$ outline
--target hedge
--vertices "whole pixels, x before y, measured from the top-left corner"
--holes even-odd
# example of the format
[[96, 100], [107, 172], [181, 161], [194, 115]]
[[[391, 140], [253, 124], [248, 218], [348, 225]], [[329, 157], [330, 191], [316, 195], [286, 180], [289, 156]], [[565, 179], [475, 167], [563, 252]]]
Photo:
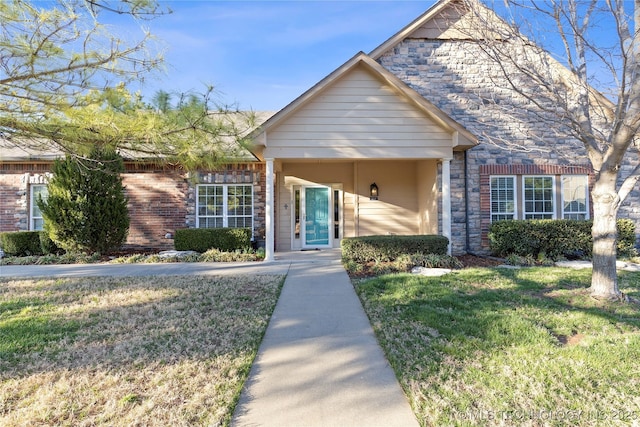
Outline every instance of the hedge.
[[[552, 259], [557, 259], [561, 257], [590, 257], [592, 253], [592, 242], [591, 229], [593, 224], [591, 220], [509, 220], [496, 222], [491, 225], [489, 234], [490, 248], [494, 255], [501, 256], [515, 255], [524, 256], [530, 255], [536, 257], [543, 255]], [[618, 228], [618, 256], [631, 256], [635, 254], [636, 237], [635, 232], [635, 225], [630, 219], [621, 219], [617, 220]]]
[[4, 251], [6, 256], [20, 256], [43, 255], [40, 238], [41, 231], [19, 231], [17, 232], [6, 232], [0, 233], [0, 246]]
[[225, 251], [245, 250], [251, 248], [251, 229], [245, 228], [193, 228], [191, 229], [180, 229], [176, 230], [174, 238], [174, 246], [176, 250], [183, 251], [190, 250], [203, 253], [212, 248]]
[[54, 254], [59, 254], [64, 251], [56, 246], [45, 231], [20, 231], [16, 232], [6, 232], [0, 233], [0, 248], [2, 248], [6, 256], [16, 256], [21, 257], [25, 256]]
[[405, 254], [433, 254], [446, 255], [449, 242], [446, 237], [438, 235], [420, 235], [402, 236], [392, 235], [365, 236], [361, 237], [345, 238], [341, 241], [342, 255], [344, 260], [352, 261], [362, 263], [373, 261], [382, 262], [388, 262], [393, 261], [399, 256]]
[[636, 247], [636, 230], [635, 223], [629, 219], [617, 219], [618, 239], [617, 248], [619, 256], [633, 256], [637, 254]]

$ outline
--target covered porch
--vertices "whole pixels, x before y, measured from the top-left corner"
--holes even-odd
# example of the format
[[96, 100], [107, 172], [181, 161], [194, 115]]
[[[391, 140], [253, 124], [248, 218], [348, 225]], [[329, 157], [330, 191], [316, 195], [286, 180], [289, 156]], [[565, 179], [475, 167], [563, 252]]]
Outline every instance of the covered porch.
[[463, 151], [476, 145], [475, 137], [366, 55], [361, 52], [263, 124], [253, 135], [254, 155], [266, 163], [265, 232], [266, 261], [273, 261], [275, 252], [309, 249], [338, 248], [343, 238], [370, 235], [443, 234], [451, 239], [451, 213], [450, 164], [454, 151]]
[[284, 160], [274, 161], [275, 178], [274, 183], [274, 223], [275, 251], [284, 251], [309, 249], [338, 248], [343, 237], [386, 234], [438, 234], [438, 195], [440, 190], [437, 185], [438, 160], [373, 160], [339, 161], [326, 159], [316, 161]]

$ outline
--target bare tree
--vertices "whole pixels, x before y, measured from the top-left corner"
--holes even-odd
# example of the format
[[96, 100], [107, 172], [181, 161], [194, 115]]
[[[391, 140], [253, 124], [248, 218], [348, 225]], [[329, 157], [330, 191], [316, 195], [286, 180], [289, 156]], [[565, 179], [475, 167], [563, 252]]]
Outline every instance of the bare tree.
[[[456, 0], [456, 29], [475, 45], [497, 72], [493, 76], [494, 84], [507, 89], [527, 107], [522, 109], [500, 106], [509, 118], [528, 120], [533, 116], [547, 127], [555, 130], [556, 134], [579, 142], [595, 173], [595, 183], [591, 192], [593, 204], [593, 272], [591, 286], [591, 295], [601, 298], [621, 299], [616, 272], [617, 215], [622, 203], [634, 188], [640, 176], [636, 136], [640, 127], [640, 42], [637, 30], [640, 24], [640, 0], [542, 0], [502, 0], [494, 5], [500, 12], [501, 18], [478, 0]], [[490, 134], [483, 135], [486, 141], [514, 149], [514, 141], [506, 141]], [[484, 97], [483, 102], [497, 106], [496, 100]], [[603, 37], [604, 32], [615, 37]]]

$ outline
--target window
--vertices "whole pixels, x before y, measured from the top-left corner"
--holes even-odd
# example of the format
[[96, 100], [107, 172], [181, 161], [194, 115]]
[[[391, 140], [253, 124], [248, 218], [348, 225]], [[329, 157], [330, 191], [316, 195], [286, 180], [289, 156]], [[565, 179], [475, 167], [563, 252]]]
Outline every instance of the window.
[[253, 203], [252, 198], [253, 190], [252, 185], [197, 185], [197, 204], [196, 209], [197, 213], [196, 226], [199, 228], [219, 228], [223, 227], [240, 228], [253, 228]]
[[38, 196], [42, 196], [42, 198], [46, 200], [48, 193], [47, 189], [47, 185], [30, 185], [30, 220], [29, 229], [33, 231], [42, 230], [44, 225], [44, 221], [42, 215], [42, 213], [37, 204]]
[[508, 220], [515, 219], [516, 212], [515, 209], [516, 204], [515, 183], [515, 176], [501, 176], [499, 177], [491, 177], [490, 183], [491, 211], [491, 221], [494, 222], [500, 220]]
[[554, 210], [554, 177], [550, 176], [525, 176], [523, 180], [524, 206], [524, 219], [552, 219], [555, 217]]
[[295, 235], [295, 239], [299, 239], [300, 237], [301, 225], [300, 220], [301, 204], [300, 206], [301, 198], [301, 190], [298, 188], [296, 188], [294, 194], [294, 205]]
[[577, 175], [573, 176], [562, 176], [562, 190], [563, 208], [562, 217], [565, 219], [584, 220], [589, 218], [588, 201], [588, 176], [584, 175]]
[[334, 219], [334, 239], [340, 239], [340, 195], [341, 191], [337, 189], [333, 189], [333, 197]]
[[491, 222], [514, 219], [554, 219], [558, 218], [578, 220], [585, 220], [590, 218], [589, 192], [589, 177], [587, 173], [567, 175], [560, 174], [538, 175], [514, 174], [508, 172], [504, 175], [489, 175], [488, 193], [484, 187], [482, 195], [489, 199]]

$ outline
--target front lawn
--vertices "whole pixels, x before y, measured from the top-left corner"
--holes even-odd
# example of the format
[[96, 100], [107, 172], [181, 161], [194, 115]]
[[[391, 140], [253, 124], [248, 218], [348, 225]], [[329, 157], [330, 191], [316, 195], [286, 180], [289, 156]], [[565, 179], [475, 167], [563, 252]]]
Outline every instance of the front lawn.
[[[376, 333], [422, 425], [637, 425], [640, 420], [640, 308], [637, 304], [605, 303], [594, 300], [588, 294], [590, 271], [540, 267], [524, 269], [477, 268], [457, 271], [447, 276], [433, 278], [401, 274], [353, 281]], [[640, 299], [640, 273], [621, 272], [620, 277], [621, 290], [636, 299]]]
[[174, 276], [169, 277], [101, 278], [80, 278], [49, 280], [20, 280], [0, 279], [0, 423], [6, 426], [40, 425], [130, 425], [161, 426], [224, 425], [228, 424], [282, 286], [284, 276], [252, 276], [224, 277]]

